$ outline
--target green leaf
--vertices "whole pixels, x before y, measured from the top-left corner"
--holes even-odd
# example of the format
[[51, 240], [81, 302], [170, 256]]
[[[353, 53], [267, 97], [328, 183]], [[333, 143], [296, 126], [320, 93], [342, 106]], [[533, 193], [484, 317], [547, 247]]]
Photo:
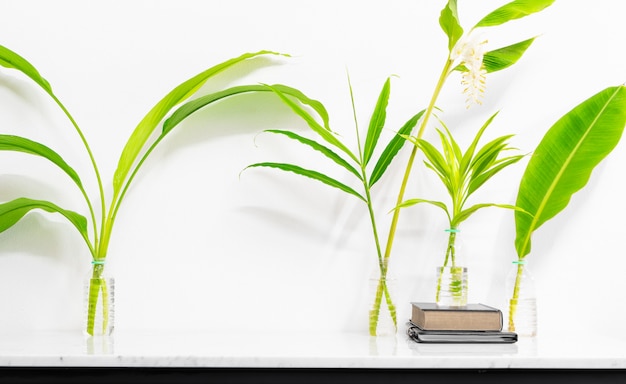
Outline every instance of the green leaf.
[[73, 211], [65, 210], [50, 202], [25, 198], [19, 198], [8, 202], [0, 204], [0, 232], [3, 232], [14, 225], [33, 209], [40, 209], [52, 213], [58, 213], [62, 215], [71, 222], [86, 240], [87, 238], [87, 219], [83, 216]]
[[418, 146], [422, 151], [426, 157], [428, 161], [437, 171], [443, 175], [450, 175], [451, 171], [442, 154], [431, 144], [427, 141], [423, 139], [417, 139]]
[[387, 79], [381, 91], [373, 113], [370, 120], [364, 147], [364, 159], [363, 164], [367, 165], [370, 160], [384, 126], [386, 118], [386, 110], [390, 95], [390, 78]]
[[463, 175], [467, 175], [470, 169], [474, 156], [475, 150], [483, 134], [486, 129], [491, 123], [495, 118], [499, 112], [496, 112], [487, 120], [479, 130], [475, 136], [472, 142], [466, 151], [461, 161], [460, 166], [461, 172]]
[[358, 159], [332, 132], [318, 123], [313, 116], [309, 113], [301, 106], [292, 100], [280, 89], [272, 86], [267, 86], [271, 89], [279, 96], [284, 103], [288, 106], [307, 123], [310, 128], [324, 139], [325, 141], [341, 150], [356, 162], [359, 163]]
[[546, 8], [552, 4], [555, 0], [514, 0], [490, 13], [478, 22], [474, 28], [479, 27], [485, 27], [501, 25], [509, 21], [521, 18], [538, 12]]
[[445, 203], [437, 201], [417, 198], [413, 199], [410, 199], [406, 200], [400, 204], [395, 208], [393, 209], [399, 209], [408, 207], [413, 206], [417, 204], [424, 203], [432, 205], [442, 209], [446, 214], [450, 222], [450, 214], [447, 207]]
[[176, 87], [154, 106], [140, 122], [130, 136], [122, 152], [114, 176], [113, 183], [114, 197], [118, 196], [131, 169], [137, 157], [145, 145], [149, 137], [161, 121], [170, 111], [174, 107], [191, 96], [211, 77], [243, 61], [262, 55], [270, 54], [277, 55], [280, 53], [268, 51], [261, 51], [254, 53], [247, 53], [235, 58], [223, 62], [204, 71], [182, 83]]
[[30, 78], [47, 92], [47, 93], [52, 94], [52, 90], [50, 84], [40, 74], [33, 65], [20, 55], [5, 47], [0, 44], [0, 65], [1, 65], [7, 68], [15, 69], [20, 71]]
[[407, 140], [403, 136], [410, 135], [413, 129], [417, 124], [417, 123], [426, 110], [422, 110], [411, 118], [402, 126], [398, 132], [390, 141], [381, 154], [370, 176], [369, 182], [370, 184], [370, 188], [380, 179], [394, 158]]
[[448, 48], [451, 52], [457, 42], [463, 34], [463, 29], [460, 24], [458, 17], [457, 6], [457, 0], [449, 0], [445, 7], [441, 12], [439, 20], [440, 25], [448, 37]]
[[353, 174], [362, 181], [362, 177], [357, 170], [353, 167], [345, 160], [337, 154], [328, 148], [314, 141], [289, 131], [279, 130], [266, 130], [266, 132], [284, 135], [290, 138], [298, 141], [322, 153], [327, 157], [332, 160], [336, 163], [340, 165]]
[[245, 168], [260, 167], [267, 167], [274, 168], [295, 173], [302, 176], [308, 177], [353, 195], [366, 202], [365, 198], [353, 189], [342, 183], [319, 172], [302, 168], [296, 165], [281, 163], [277, 163], [266, 162], [262, 163], [258, 163], [250, 165]]
[[503, 169], [507, 167], [512, 164], [516, 163], [524, 157], [523, 155], [517, 155], [502, 159], [496, 163], [498, 164], [492, 167], [487, 170], [475, 175], [473, 174], [468, 188], [467, 195], [468, 196], [474, 192], [487, 181], [492, 177]]
[[483, 57], [483, 63], [486, 71], [489, 73], [495, 72], [509, 67], [517, 62], [533, 42], [535, 38], [532, 38], [515, 44], [494, 50], [486, 53]]
[[482, 204], [476, 204], [464, 210], [457, 214], [452, 225], [454, 227], [458, 226], [461, 223], [466, 220], [473, 214], [480, 209], [488, 207], [496, 207], [501, 208], [510, 209], [525, 215], [528, 216], [530, 215], [524, 210], [513, 205], [505, 204], [484, 203]]
[[544, 223], [555, 216], [567, 206], [573, 194], [585, 186], [594, 168], [612, 151], [619, 141], [626, 124], [626, 86], [608, 87], [586, 100], [559, 119], [546, 133], [533, 154], [522, 177], [519, 188], [516, 205], [534, 216], [515, 214], [516, 235], [515, 246], [519, 259], [524, 258], [531, 250], [531, 234]]
[[48, 147], [44, 145], [23, 137], [8, 135], [0, 135], [0, 150], [21, 152], [40, 156], [52, 162], [60, 168], [80, 187], [82, 186], [81, 180], [75, 170], [68, 165], [60, 155]]

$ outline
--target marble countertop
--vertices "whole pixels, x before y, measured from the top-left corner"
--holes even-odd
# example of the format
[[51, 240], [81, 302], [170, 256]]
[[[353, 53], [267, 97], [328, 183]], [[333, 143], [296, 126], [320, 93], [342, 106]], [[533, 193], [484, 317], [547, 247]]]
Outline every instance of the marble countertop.
[[111, 337], [88, 338], [77, 331], [62, 332], [0, 333], [0, 366], [9, 367], [225, 367], [248, 368], [397, 368], [402, 369], [425, 368], [475, 368], [479, 369], [502, 368], [626, 369], [626, 342], [614, 338], [600, 337], [541, 335], [534, 338], [522, 338], [515, 344], [419, 344], [411, 340], [401, 330], [396, 336], [374, 337], [358, 333], [291, 333], [165, 332], [144, 332], [118, 331]]

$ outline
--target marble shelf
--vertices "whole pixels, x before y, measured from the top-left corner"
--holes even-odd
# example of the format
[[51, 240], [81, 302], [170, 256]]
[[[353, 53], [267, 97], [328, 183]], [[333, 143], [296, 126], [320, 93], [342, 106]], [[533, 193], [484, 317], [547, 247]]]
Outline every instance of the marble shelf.
[[[626, 377], [626, 342], [615, 338], [598, 336], [593, 338], [582, 335], [541, 335], [535, 338], [522, 338], [515, 344], [418, 344], [409, 339], [401, 330], [396, 336], [374, 338], [358, 333], [334, 333], [312, 332], [289, 333], [269, 332], [258, 333], [244, 332], [178, 332], [118, 331], [111, 337], [87, 338], [77, 331], [61, 332], [0, 333], [0, 376], [8, 374], [15, 377], [46, 368], [46, 378], [63, 368], [82, 369], [127, 369], [119, 375], [127, 374], [129, 369], [147, 370], [168, 368], [195, 374], [202, 369], [272, 370], [274, 376], [278, 370], [307, 372], [329, 370], [339, 373], [406, 371], [416, 373], [438, 371], [450, 373], [456, 371], [477, 372], [496, 371], [573, 373], [582, 380], [581, 371], [611, 373], [612, 377], [619, 375], [620, 380]], [[318, 381], [334, 382], [326, 377]]]

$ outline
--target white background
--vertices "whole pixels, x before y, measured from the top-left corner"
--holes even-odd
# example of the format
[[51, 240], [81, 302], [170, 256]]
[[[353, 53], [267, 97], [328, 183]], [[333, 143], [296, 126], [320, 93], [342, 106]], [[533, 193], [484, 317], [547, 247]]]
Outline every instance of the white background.
[[[376, 259], [365, 204], [340, 191], [302, 177], [270, 169], [241, 170], [258, 160], [290, 162], [328, 173], [357, 188], [355, 180], [319, 155], [283, 138], [259, 133], [270, 128], [294, 129], [308, 135], [307, 127], [273, 96], [247, 96], [220, 103], [195, 115], [167, 138], [140, 171], [119, 213], [109, 251], [107, 269], [116, 279], [116, 325], [117, 329], [264, 330], [334, 330], [367, 332], [368, 280]], [[112, 176], [125, 141], [141, 118], [173, 87], [204, 69], [245, 52], [267, 49], [291, 54], [292, 58], [255, 60], [226, 73], [207, 85], [207, 91], [242, 83], [285, 83], [324, 103], [331, 115], [331, 126], [356, 151], [346, 72], [351, 76], [360, 127], [364, 130], [384, 80], [394, 74], [384, 140], [427, 104], [446, 56], [447, 40], [437, 21], [444, 1], [373, 0], [259, 1], [44, 1], [1, 1], [0, 43], [25, 57], [38, 68], [81, 126], [93, 150], [110, 199]], [[450, 77], [439, 100], [442, 116], [464, 147], [487, 117], [500, 110], [486, 137], [514, 133], [513, 145], [530, 154], [548, 128], [568, 110], [600, 90], [626, 81], [624, 3], [620, 1], [559, 1], [541, 13], [485, 31], [490, 50], [539, 35], [519, 64], [488, 77], [485, 104], [465, 110], [458, 74]], [[528, 261], [536, 279], [539, 304], [539, 332], [566, 332], [593, 325], [607, 332], [620, 330], [626, 318], [623, 306], [625, 212], [623, 206], [625, 143], [621, 142], [561, 214], [536, 231]], [[57, 216], [37, 211], [0, 236], [0, 326], [5, 330], [82, 329], [82, 280], [90, 268], [90, 255], [74, 228]], [[88, 159], [68, 121], [38, 87], [16, 72], [2, 68], [0, 75], [0, 131], [25, 136], [53, 147], [79, 172], [93, 197], [98, 193]], [[392, 273], [399, 279], [395, 296], [401, 323], [409, 316], [410, 302], [434, 300], [434, 268], [441, 263], [443, 248], [439, 237], [446, 225], [442, 212], [426, 205], [403, 210], [392, 254]], [[505, 278], [515, 257], [513, 213], [489, 208], [474, 215], [463, 225], [463, 243], [470, 274], [470, 300], [505, 308]], [[0, 154], [0, 201], [23, 196], [45, 199], [86, 214], [84, 202], [67, 177], [46, 162], [23, 155]], [[382, 241], [386, 239], [390, 216], [408, 154], [408, 146], [373, 190]], [[493, 178], [472, 201], [513, 203], [526, 159]], [[446, 200], [445, 192], [418, 160], [406, 196]], [[505, 1], [466, 1], [459, 1], [459, 18], [466, 29]], [[432, 126], [425, 137], [435, 138]]]

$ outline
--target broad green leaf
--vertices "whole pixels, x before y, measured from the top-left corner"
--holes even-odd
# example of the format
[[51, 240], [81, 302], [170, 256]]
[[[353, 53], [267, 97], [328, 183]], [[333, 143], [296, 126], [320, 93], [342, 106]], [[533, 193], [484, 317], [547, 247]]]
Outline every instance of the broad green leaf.
[[284, 135], [290, 138], [298, 141], [322, 153], [327, 157], [332, 160], [336, 163], [340, 165], [353, 174], [362, 181], [362, 177], [357, 170], [341, 157], [330, 149], [318, 143], [313, 140], [303, 137], [297, 134], [290, 131], [278, 130], [266, 130], [266, 132]]
[[500, 25], [512, 20], [518, 19], [538, 12], [546, 8], [552, 4], [555, 0], [514, 0], [490, 13], [478, 22], [474, 28], [494, 26]]
[[0, 46], [0, 65], [4, 66], [4, 67], [18, 70], [30, 78], [48, 93], [52, 95], [52, 90], [50, 85], [47, 80], [44, 79], [33, 65], [20, 55], [9, 49], [1, 45]]
[[65, 210], [50, 202], [41, 200], [36, 200], [25, 198], [19, 198], [8, 202], [0, 204], [0, 232], [7, 230], [23, 218], [26, 214], [35, 209], [40, 209], [52, 213], [58, 213], [62, 215], [72, 223], [80, 233], [84, 239], [88, 239], [87, 230], [87, 219], [83, 216], [73, 211]]
[[278, 88], [271, 86], [267, 86], [271, 89], [279, 96], [284, 103], [288, 106], [307, 123], [310, 128], [324, 139], [325, 141], [341, 150], [349, 156], [356, 162], [359, 162], [358, 158], [335, 136], [332, 132], [321, 125], [303, 108], [292, 100], [283, 92]]
[[8, 135], [0, 135], [0, 150], [14, 151], [26, 153], [40, 156], [52, 162], [60, 168], [80, 187], [82, 186], [81, 180], [75, 170], [68, 165], [60, 155], [48, 147], [44, 145], [23, 137]]
[[274, 168], [295, 173], [302, 176], [308, 177], [326, 184], [358, 197], [362, 201], [366, 202], [365, 198], [353, 189], [342, 183], [319, 172], [302, 168], [298, 166], [290, 164], [278, 163], [265, 162], [263, 163], [258, 163], [250, 165], [245, 168], [260, 167], [267, 167]]
[[115, 172], [113, 181], [114, 199], [119, 195], [127, 176], [139, 154], [143, 148], [152, 133], [165, 116], [169, 113], [172, 108], [188, 98], [194, 93], [211, 77], [241, 62], [258, 56], [267, 54], [278, 55], [279, 53], [268, 51], [261, 51], [254, 53], [247, 53], [235, 58], [225, 61], [202, 72], [177, 86], [155, 105], [140, 122], [130, 136], [122, 152]]
[[585, 186], [593, 170], [615, 147], [620, 139], [626, 124], [626, 87], [622, 85], [605, 89], [581, 103], [558, 120], [546, 133], [534, 152], [521, 179], [516, 205], [530, 213], [533, 217], [516, 213], [515, 218], [516, 232], [515, 246], [519, 259], [524, 258], [531, 250], [531, 236], [540, 226], [563, 210], [568, 204], [573, 194]]
[[425, 110], [422, 110], [407, 121], [390, 141], [381, 154], [370, 176], [369, 182], [370, 184], [370, 188], [380, 179], [394, 158], [407, 140], [402, 136], [407, 136], [411, 134], [412, 131], [423, 114]]
[[445, 7], [441, 12], [440, 16], [439, 21], [441, 27], [448, 37], [448, 48], [451, 52], [457, 42], [463, 34], [463, 29], [460, 24], [458, 17], [457, 8], [457, 0], [449, 0]]
[[485, 53], [483, 57], [483, 62], [485, 70], [489, 73], [495, 72], [509, 67], [518, 61], [533, 42], [535, 38], [532, 38], [515, 44], [501, 48]]
[[[271, 88], [265, 85], [251, 85], [237, 86], [221, 91], [200, 97], [183, 105], [174, 112], [163, 124], [163, 134], [165, 135], [181, 122], [192, 114], [200, 109], [226, 97], [232, 96], [243, 93], [258, 92], [273, 92]], [[276, 84], [271, 86], [279, 90], [284, 93], [297, 98], [300, 102], [313, 108], [320, 116], [324, 122], [324, 126], [328, 129], [328, 123], [329, 119], [328, 114], [325, 108], [319, 101], [308, 98], [300, 91], [294, 88], [279, 84]]]
[[386, 110], [390, 95], [390, 78], [387, 79], [381, 91], [374, 110], [370, 120], [364, 147], [364, 159], [363, 164], [367, 165], [370, 160], [384, 126], [386, 118]]

